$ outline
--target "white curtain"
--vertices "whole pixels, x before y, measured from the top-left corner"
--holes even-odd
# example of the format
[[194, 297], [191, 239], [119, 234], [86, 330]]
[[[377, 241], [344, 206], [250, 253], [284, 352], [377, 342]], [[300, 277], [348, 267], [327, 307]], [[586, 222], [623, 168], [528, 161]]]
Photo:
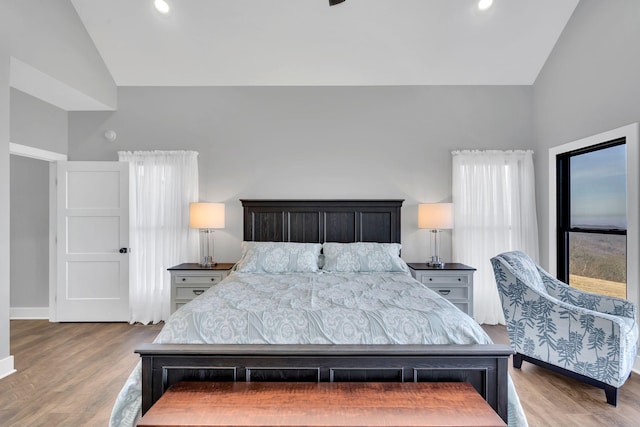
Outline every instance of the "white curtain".
[[185, 261], [197, 259], [197, 233], [189, 229], [189, 203], [198, 201], [198, 177], [197, 152], [189, 151], [137, 151], [135, 152], [118, 152], [120, 162], [129, 162], [130, 168], [130, 268], [130, 322], [155, 323], [168, 319], [170, 312], [170, 277], [167, 268]]
[[454, 206], [454, 225], [452, 247], [454, 260], [477, 268], [474, 278], [474, 319], [481, 324], [505, 324], [490, 258], [502, 252], [513, 250], [521, 250], [538, 262], [538, 231], [535, 200], [535, 187], [532, 151], [495, 151], [453, 151], [452, 156], [452, 195]]

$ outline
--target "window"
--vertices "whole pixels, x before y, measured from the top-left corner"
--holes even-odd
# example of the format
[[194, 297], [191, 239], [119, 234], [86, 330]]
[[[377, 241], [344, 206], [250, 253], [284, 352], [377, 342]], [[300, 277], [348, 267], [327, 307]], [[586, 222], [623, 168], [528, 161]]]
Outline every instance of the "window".
[[627, 165], [626, 140], [625, 137], [560, 154], [557, 158], [557, 256], [558, 278], [578, 288], [588, 291], [623, 298], [627, 297], [626, 278], [627, 266]]

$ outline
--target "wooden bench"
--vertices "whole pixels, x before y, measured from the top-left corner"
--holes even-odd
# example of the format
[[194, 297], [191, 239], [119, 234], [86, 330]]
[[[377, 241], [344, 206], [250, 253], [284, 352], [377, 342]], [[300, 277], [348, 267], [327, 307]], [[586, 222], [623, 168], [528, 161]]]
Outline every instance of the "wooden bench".
[[142, 418], [138, 423], [138, 427], [209, 426], [433, 426], [505, 426], [506, 424], [469, 383], [460, 382], [454, 383], [425, 382], [419, 383], [371, 383], [337, 382], [331, 383], [287, 382], [181, 382], [170, 387]]

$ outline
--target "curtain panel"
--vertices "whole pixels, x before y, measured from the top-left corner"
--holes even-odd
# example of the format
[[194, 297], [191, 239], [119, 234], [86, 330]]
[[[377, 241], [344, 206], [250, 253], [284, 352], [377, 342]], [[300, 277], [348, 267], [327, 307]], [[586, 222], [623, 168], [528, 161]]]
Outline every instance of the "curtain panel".
[[478, 268], [474, 277], [474, 318], [481, 324], [504, 324], [505, 322], [490, 261], [492, 257], [507, 251], [520, 250], [526, 253], [537, 263], [539, 257], [537, 217], [536, 213], [533, 151], [491, 151], [452, 151], [452, 195], [454, 207], [454, 228], [452, 236], [453, 259]]
[[189, 203], [198, 201], [198, 175], [197, 152], [189, 151], [144, 151], [126, 152], [118, 152], [120, 162], [128, 162], [130, 166], [130, 252], [130, 323], [157, 323], [167, 319], [170, 314], [170, 277], [167, 268], [185, 261], [197, 259], [198, 244], [196, 231], [189, 229]]

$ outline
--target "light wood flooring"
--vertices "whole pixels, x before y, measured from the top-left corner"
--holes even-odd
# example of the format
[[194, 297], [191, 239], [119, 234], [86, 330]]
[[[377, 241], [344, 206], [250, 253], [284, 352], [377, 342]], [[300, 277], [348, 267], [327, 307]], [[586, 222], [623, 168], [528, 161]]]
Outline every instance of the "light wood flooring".
[[[139, 344], [153, 341], [162, 325], [147, 326], [118, 323], [53, 323], [37, 320], [11, 320], [11, 353], [15, 358], [17, 373], [0, 380], [0, 426], [36, 427], [41, 426], [90, 427], [107, 425], [113, 403], [120, 389], [138, 360], [138, 355], [132, 352]], [[522, 370], [509, 369], [529, 422], [530, 426], [588, 427], [593, 426], [640, 426], [640, 375], [634, 374], [621, 389], [618, 408], [607, 405], [602, 390], [586, 385], [524, 362]], [[486, 330], [496, 343], [508, 343], [504, 326], [485, 326]]]
[[51, 323], [45, 320], [13, 320], [11, 324], [11, 353], [14, 357], [17, 372], [0, 380], [0, 426], [33, 427], [39, 426], [64, 427], [107, 426], [113, 404], [117, 395], [139, 358], [133, 351], [140, 343], [151, 342], [160, 330], [161, 325], [150, 326], [132, 325], [125, 323]]

